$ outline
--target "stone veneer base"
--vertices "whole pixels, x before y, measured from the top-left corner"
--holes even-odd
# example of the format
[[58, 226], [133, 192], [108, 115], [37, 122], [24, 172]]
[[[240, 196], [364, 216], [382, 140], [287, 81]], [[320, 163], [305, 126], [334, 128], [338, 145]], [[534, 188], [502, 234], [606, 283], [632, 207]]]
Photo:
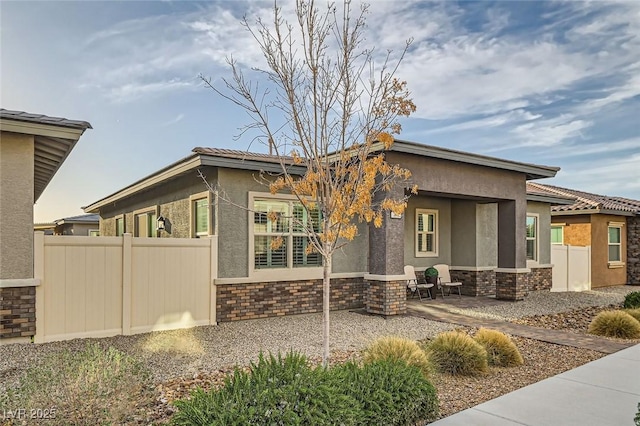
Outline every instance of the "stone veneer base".
[[627, 284], [640, 285], [640, 216], [627, 218], [627, 277]]
[[19, 338], [29, 338], [35, 335], [35, 287], [30, 286], [26, 287], [10, 287], [0, 288], [0, 339]]
[[[238, 284], [226, 284], [216, 286], [217, 295], [217, 310], [216, 321], [221, 322], [273, 317], [295, 314], [322, 312], [322, 279], [310, 280], [286, 281]], [[331, 280], [331, 310], [355, 309], [363, 307], [364, 284], [363, 277], [358, 278], [340, 278]]]
[[406, 314], [406, 280], [396, 281], [388, 281], [366, 280], [365, 306], [368, 313], [386, 316], [391, 316]]

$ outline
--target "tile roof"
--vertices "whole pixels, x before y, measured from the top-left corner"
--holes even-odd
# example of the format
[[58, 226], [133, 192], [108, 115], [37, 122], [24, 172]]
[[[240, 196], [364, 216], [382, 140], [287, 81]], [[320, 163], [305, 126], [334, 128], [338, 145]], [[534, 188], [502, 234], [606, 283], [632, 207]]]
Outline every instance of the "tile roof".
[[[237, 150], [202, 147], [195, 147], [192, 151], [198, 154], [235, 159], [264, 162], [279, 163], [279, 156], [274, 155]], [[281, 157], [287, 160], [292, 160], [292, 157]]]
[[0, 118], [42, 124], [81, 129], [92, 129], [91, 124], [85, 121], [74, 120], [58, 117], [52, 117], [40, 114], [34, 114], [21, 111], [9, 110], [0, 108]]
[[571, 189], [531, 182], [527, 182], [527, 192], [531, 192], [575, 198], [576, 200], [573, 204], [552, 206], [552, 212], [563, 212], [592, 210], [596, 211], [605, 210], [617, 211], [631, 213], [640, 214], [640, 201], [621, 197], [600, 195]]

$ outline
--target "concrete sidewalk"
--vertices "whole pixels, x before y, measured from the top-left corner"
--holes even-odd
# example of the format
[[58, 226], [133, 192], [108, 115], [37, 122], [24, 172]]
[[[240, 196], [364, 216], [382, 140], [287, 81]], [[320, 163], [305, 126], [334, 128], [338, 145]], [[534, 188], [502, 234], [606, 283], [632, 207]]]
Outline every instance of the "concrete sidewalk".
[[444, 426], [452, 425], [489, 426], [523, 425], [536, 426], [565, 426], [570, 425], [591, 426], [633, 426], [640, 401], [640, 343], [566, 372], [502, 396], [435, 422], [431, 425]]

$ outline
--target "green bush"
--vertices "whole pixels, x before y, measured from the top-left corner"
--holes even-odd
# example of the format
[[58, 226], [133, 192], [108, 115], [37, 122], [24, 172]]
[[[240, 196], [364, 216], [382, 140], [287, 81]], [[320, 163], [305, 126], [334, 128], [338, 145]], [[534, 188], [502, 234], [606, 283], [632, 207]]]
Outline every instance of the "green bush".
[[358, 403], [353, 398], [343, 394], [331, 381], [326, 370], [321, 367], [310, 368], [304, 355], [290, 353], [283, 357], [270, 355], [266, 357], [261, 354], [257, 363], [252, 363], [248, 373], [238, 369], [226, 379], [223, 388], [206, 392], [202, 390], [195, 391], [189, 400], [175, 401], [178, 410], [172, 419], [173, 424], [182, 425], [239, 425], [252, 424], [301, 425], [305, 424], [326, 425], [336, 424], [357, 425], [362, 414]]
[[637, 320], [640, 321], [640, 308], [637, 308], [633, 309], [626, 309], [623, 311], [627, 313]]
[[46, 357], [42, 362], [27, 369], [16, 388], [7, 393], [0, 404], [7, 408], [15, 407], [34, 408], [56, 408], [54, 416], [56, 424], [92, 425], [103, 424], [120, 424], [132, 419], [137, 412], [153, 402], [153, 394], [150, 374], [139, 362], [130, 356], [111, 347], [105, 350], [97, 344], [88, 344], [83, 351], [74, 352], [67, 350]]
[[465, 333], [457, 331], [450, 331], [439, 334], [429, 345], [428, 349], [431, 360], [444, 372], [456, 375], [475, 375], [486, 372], [488, 369], [487, 351], [478, 343]]
[[341, 388], [343, 392], [357, 401], [361, 408], [362, 415], [359, 421], [359, 425], [400, 425], [415, 424], [421, 421], [432, 421], [437, 417], [438, 405], [436, 390], [417, 366], [408, 365], [402, 360], [381, 359], [367, 364], [360, 368], [353, 361], [333, 368], [330, 372], [337, 386]]
[[238, 369], [226, 379], [223, 388], [216, 390], [204, 391], [200, 389], [192, 393], [190, 399], [174, 402], [178, 409], [171, 422], [177, 425], [234, 425], [258, 424], [281, 425], [371, 425], [375, 424], [394, 425], [414, 424], [419, 421], [436, 419], [438, 406], [436, 390], [417, 367], [407, 365], [404, 361], [378, 360], [360, 367], [352, 362], [327, 369], [309, 366], [304, 356], [292, 352], [283, 357], [270, 355], [266, 357], [261, 354], [257, 363], [251, 365], [249, 373]]
[[638, 403], [638, 412], [635, 417], [634, 420], [636, 426], [640, 426], [640, 403]]
[[634, 292], [628, 293], [625, 297], [624, 304], [624, 308], [632, 309], [639, 308], [640, 308], [640, 291], [636, 291]]
[[606, 311], [602, 312], [595, 317], [589, 325], [588, 332], [592, 334], [604, 336], [631, 339], [640, 338], [640, 322], [624, 311], [616, 310], [618, 311]]
[[482, 345], [487, 352], [489, 365], [504, 367], [510, 367], [522, 365], [524, 361], [517, 347], [509, 337], [500, 331], [482, 328], [474, 336], [475, 341]]
[[364, 352], [364, 363], [370, 363], [381, 360], [390, 360], [392, 361], [401, 360], [410, 365], [418, 367], [427, 378], [433, 373], [434, 369], [429, 359], [426, 354], [416, 342], [405, 338], [388, 336], [376, 339]]

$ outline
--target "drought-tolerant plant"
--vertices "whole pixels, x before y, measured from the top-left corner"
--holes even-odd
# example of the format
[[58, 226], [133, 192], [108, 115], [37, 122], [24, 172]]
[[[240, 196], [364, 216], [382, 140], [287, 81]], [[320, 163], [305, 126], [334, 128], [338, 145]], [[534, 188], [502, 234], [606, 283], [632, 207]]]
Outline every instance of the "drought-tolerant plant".
[[524, 361], [517, 347], [509, 337], [500, 331], [482, 328], [474, 336], [475, 341], [482, 345], [487, 351], [489, 365], [504, 367], [510, 367], [522, 365]]
[[359, 404], [361, 408], [362, 416], [359, 421], [359, 425], [406, 425], [435, 420], [438, 412], [438, 400], [435, 388], [421, 372], [417, 366], [408, 365], [400, 360], [381, 359], [365, 364], [361, 367], [351, 361], [347, 363], [333, 368], [330, 373], [337, 385], [349, 396], [354, 398]]
[[625, 313], [626, 312], [637, 320], [640, 321], [640, 308], [636, 308], [634, 309], [625, 309]]
[[393, 361], [400, 360], [410, 365], [418, 367], [427, 378], [432, 374], [434, 369], [428, 357], [421, 347], [416, 342], [409, 339], [398, 337], [388, 336], [376, 339], [364, 352], [364, 363], [371, 363], [380, 360], [389, 360]]
[[640, 291], [633, 291], [635, 292], [628, 293], [625, 297], [624, 304], [624, 308], [632, 309], [636, 308], [640, 308]]
[[258, 363], [252, 363], [249, 372], [237, 369], [226, 379], [223, 388], [216, 390], [204, 391], [200, 389], [194, 392], [189, 400], [175, 401], [178, 410], [171, 420], [178, 425], [234, 425], [254, 424], [299, 425], [305, 424], [326, 425], [340, 424], [349, 425], [358, 424], [358, 420], [361, 415], [357, 401], [341, 392], [330, 379], [326, 370], [321, 367], [311, 368], [302, 354], [288, 353], [285, 357], [260, 354]]
[[[84, 350], [74, 352], [67, 350], [48, 356], [41, 362], [27, 369], [16, 388], [9, 391], [0, 405], [10, 408], [15, 407], [39, 407], [56, 410], [48, 414], [50, 419], [55, 419], [55, 424], [93, 425], [102, 424], [120, 424], [129, 421], [138, 409], [142, 409], [153, 402], [153, 393], [150, 374], [136, 359], [112, 347], [105, 350], [96, 343], [86, 345]], [[34, 419], [34, 421], [43, 421], [46, 419]]]
[[592, 334], [604, 336], [631, 339], [640, 338], [640, 322], [624, 311], [619, 310], [615, 311], [606, 311], [602, 312], [595, 317], [589, 325], [588, 332]]
[[475, 375], [486, 372], [488, 369], [487, 352], [483, 347], [464, 332], [456, 331], [450, 331], [439, 334], [429, 345], [428, 349], [431, 360], [443, 371], [455, 375]]

